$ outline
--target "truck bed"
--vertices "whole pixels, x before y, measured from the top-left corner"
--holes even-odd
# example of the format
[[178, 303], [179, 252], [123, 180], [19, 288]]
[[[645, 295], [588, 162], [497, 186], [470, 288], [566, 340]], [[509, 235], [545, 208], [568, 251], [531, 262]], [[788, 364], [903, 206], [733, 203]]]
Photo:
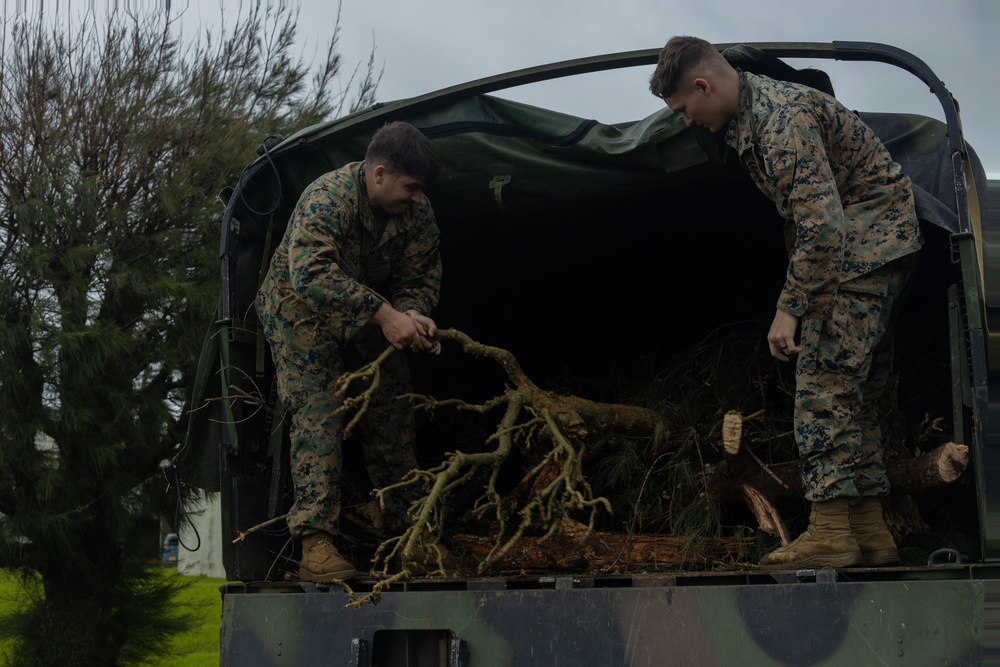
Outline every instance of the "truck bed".
[[[989, 646], [996, 629], [986, 626], [986, 613], [1000, 598], [997, 566], [947, 564], [942, 566], [772, 572], [757, 571], [583, 576], [496, 577], [455, 579], [418, 578], [383, 593], [378, 603], [351, 607], [349, 595], [337, 585], [287, 583], [229, 584], [223, 587], [222, 666], [303, 665], [497, 667], [535, 665], [595, 665], [633, 667], [641, 665], [981, 665], [992, 655]], [[352, 586], [359, 596], [371, 590], [371, 581]]]

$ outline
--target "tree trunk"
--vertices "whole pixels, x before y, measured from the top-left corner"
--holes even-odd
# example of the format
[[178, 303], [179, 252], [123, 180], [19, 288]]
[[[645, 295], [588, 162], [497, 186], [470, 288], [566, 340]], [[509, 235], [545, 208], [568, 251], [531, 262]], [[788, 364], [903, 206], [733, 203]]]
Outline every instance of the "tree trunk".
[[[507, 553], [497, 561], [495, 568], [500, 571], [586, 571], [590, 573], [619, 573], [654, 567], [685, 567], [701, 569], [715, 562], [736, 559], [753, 540], [734, 538], [704, 538], [693, 541], [685, 537], [593, 531], [588, 535], [585, 525], [571, 520], [563, 520], [562, 529], [547, 539], [524, 537], [513, 545]], [[457, 535], [452, 538], [454, 545], [472, 553], [484, 556], [494, 547], [494, 536]]]
[[73, 578], [49, 577], [44, 578], [44, 600], [33, 612], [34, 627], [31, 639], [24, 642], [16, 658], [26, 665], [60, 665], [66, 667], [114, 667], [118, 665], [123, 637], [113, 626], [110, 593], [111, 586], [99, 584], [97, 577], [82, 575]]
[[[721, 501], [736, 501], [744, 499], [742, 485], [749, 485], [770, 500], [793, 496], [803, 497], [801, 462], [793, 461], [770, 466], [766, 469], [748, 456], [738, 455], [721, 462], [704, 473], [705, 481], [710, 493]], [[893, 495], [903, 495], [916, 494], [955, 482], [968, 465], [969, 451], [967, 446], [949, 442], [922, 456], [911, 459], [891, 461], [887, 463], [887, 474]]]

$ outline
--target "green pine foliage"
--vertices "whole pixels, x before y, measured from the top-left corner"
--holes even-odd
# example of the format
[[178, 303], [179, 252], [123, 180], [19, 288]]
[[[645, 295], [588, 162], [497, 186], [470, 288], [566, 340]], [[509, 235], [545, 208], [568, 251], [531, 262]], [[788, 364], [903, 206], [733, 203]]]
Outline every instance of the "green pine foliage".
[[715, 331], [700, 342], [670, 358], [644, 358], [641, 368], [631, 369], [628, 374], [636, 379], [630, 392], [618, 398], [619, 402], [651, 408], [666, 415], [669, 431], [662, 440], [618, 438], [602, 445], [590, 475], [595, 492], [608, 496], [615, 513], [610, 528], [620, 526], [628, 532], [686, 536], [692, 541], [692, 567], [701, 562], [695, 546], [697, 538], [745, 536], [753, 517], [732, 516], [731, 511], [708, 493], [702, 472], [721, 459], [721, 423], [726, 412], [733, 410], [745, 415], [759, 415], [744, 424], [744, 445], [768, 463], [794, 460], [797, 455], [791, 430], [791, 379], [768, 354], [760, 327], [751, 323], [737, 323]]
[[67, 24], [40, 16], [17, 15], [0, 20], [0, 413], [0, 567], [19, 574], [25, 597], [0, 625], [15, 649], [9, 665], [138, 665], [191, 621], [170, 604], [180, 580], [159, 578], [150, 563], [158, 516], [173, 516], [173, 491], [165, 493], [161, 462], [175, 457], [188, 419], [182, 408], [192, 386], [201, 339], [213, 315], [218, 292], [219, 191], [239, 178], [235, 168], [252, 160], [256, 146], [268, 135], [282, 135], [372, 102], [378, 78], [371, 65], [361, 80], [339, 81], [343, 61], [335, 51], [337, 25], [321, 63], [306, 63], [294, 53], [298, 13], [289, 3], [251, 3], [234, 21], [194, 39], [181, 39], [177, 18], [167, 12], [87, 14]]

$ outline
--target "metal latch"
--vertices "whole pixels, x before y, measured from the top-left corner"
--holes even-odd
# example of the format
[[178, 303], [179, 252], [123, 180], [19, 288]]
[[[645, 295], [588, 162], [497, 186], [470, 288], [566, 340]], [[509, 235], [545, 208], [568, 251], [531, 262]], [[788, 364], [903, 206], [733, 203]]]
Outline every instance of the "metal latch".
[[942, 548], [934, 551], [928, 556], [928, 566], [959, 565], [969, 560], [968, 556], [961, 554], [957, 549], [951, 548]]
[[362, 638], [353, 638], [351, 642], [351, 652], [347, 667], [367, 667], [369, 664], [369, 649], [368, 642]]
[[493, 190], [496, 202], [499, 210], [506, 210], [502, 200], [502, 187], [511, 181], [511, 174], [502, 174], [493, 177], [488, 186]]

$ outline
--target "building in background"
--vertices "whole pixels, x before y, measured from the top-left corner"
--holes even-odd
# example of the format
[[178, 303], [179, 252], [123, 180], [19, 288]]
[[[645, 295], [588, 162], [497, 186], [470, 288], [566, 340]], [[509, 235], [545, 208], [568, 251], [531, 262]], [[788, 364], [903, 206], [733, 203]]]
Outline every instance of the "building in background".
[[191, 576], [205, 576], [215, 578], [227, 578], [223, 564], [221, 509], [219, 493], [207, 494], [202, 492], [198, 505], [198, 509], [188, 514], [188, 520], [182, 521], [178, 529], [179, 540], [177, 560], [178, 572]]

